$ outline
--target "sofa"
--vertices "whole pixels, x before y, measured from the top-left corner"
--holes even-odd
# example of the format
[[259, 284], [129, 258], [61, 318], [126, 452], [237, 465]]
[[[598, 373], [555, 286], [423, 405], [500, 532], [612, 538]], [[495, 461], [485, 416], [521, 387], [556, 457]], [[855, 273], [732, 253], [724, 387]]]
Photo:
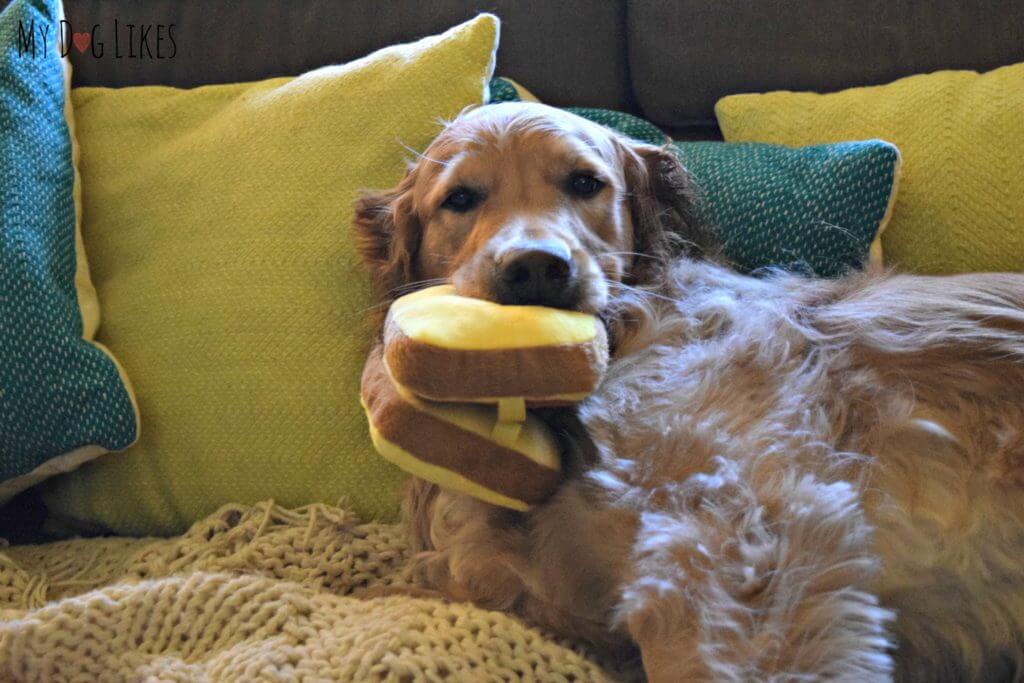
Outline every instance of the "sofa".
[[[1024, 3], [887, 0], [797, 0], [751, 3], [738, 0], [523, 0], [414, 2], [410, 0], [65, 0], [67, 19], [76, 27], [132, 23], [174, 25], [175, 56], [161, 59], [93, 57], [71, 50], [75, 86], [165, 85], [184, 88], [297, 74], [327, 64], [349, 61], [379, 48], [438, 32], [485, 10], [503, 19], [496, 73], [525, 85], [542, 101], [558, 106], [589, 106], [629, 112], [652, 121], [677, 140], [721, 140], [713, 106], [723, 95], [781, 89], [824, 91], [888, 82], [906, 75], [944, 69], [985, 70], [1024, 60]], [[315, 574], [318, 586], [345, 596], [367, 586], [400, 584], [404, 548], [393, 526], [360, 523], [322, 505], [291, 512], [271, 505], [229, 506], [181, 538], [138, 542], [114, 538], [99, 540], [95, 553], [56, 564], [29, 549], [18, 557], [30, 571], [10, 590], [24, 591], [30, 608], [114, 579], [144, 580], [162, 577], [168, 589], [210, 603], [209, 614], [228, 613], [247, 597], [297, 620], [328, 599], [316, 591], [294, 587]], [[426, 633], [425, 610], [438, 619], [472, 624], [472, 635], [518, 629], [509, 618], [452, 606], [378, 610], [381, 619], [399, 619], [409, 634]], [[45, 511], [32, 489], [0, 509], [0, 536], [18, 544], [39, 540]], [[526, 631], [515, 631], [518, 644], [566, 675], [585, 678], [597, 670], [594, 658], [572, 659], [565, 648]], [[146, 597], [127, 584], [105, 588], [99, 598], [131, 604]], [[188, 578], [167, 578], [186, 570], [216, 575], [192, 594]], [[333, 567], [353, 562], [359, 567], [355, 574], [332, 574]], [[243, 624], [211, 622], [207, 630], [245, 629]], [[387, 634], [362, 633], [366, 642]], [[149, 607], [140, 603], [135, 614], [144, 615]], [[86, 617], [71, 611], [60, 618]]]
[[[173, 25], [176, 39], [173, 57], [160, 59], [115, 58], [110, 45], [102, 59], [70, 49], [74, 86], [121, 87], [156, 84], [185, 88], [299, 74], [326, 64], [346, 62], [384, 46], [439, 32], [482, 11], [492, 11], [503, 20], [496, 74], [517, 80], [547, 104], [615, 109], [642, 116], [679, 140], [720, 140], [714, 109], [717, 99], [730, 94], [781, 89], [827, 92], [855, 86], [887, 83], [902, 76], [944, 69], [985, 70], [1024, 60], [1024, 2], [938, 0], [934, 2], [835, 0], [827, 3], [805, 0], [753, 4], [736, 0], [442, 0], [426, 3], [409, 0], [289, 0], [245, 0], [66, 0], [65, 13], [76, 30], [121, 23]], [[0, 536], [17, 543], [37, 538], [46, 511], [32, 489], [5, 506], [0, 517]]]

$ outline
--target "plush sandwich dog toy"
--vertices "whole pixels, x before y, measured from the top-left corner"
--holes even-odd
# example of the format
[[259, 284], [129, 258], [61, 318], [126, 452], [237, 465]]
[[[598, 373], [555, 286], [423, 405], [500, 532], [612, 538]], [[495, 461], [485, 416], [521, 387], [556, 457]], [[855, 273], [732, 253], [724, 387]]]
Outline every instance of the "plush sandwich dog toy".
[[572, 405], [594, 391], [606, 369], [608, 352], [604, 327], [595, 317], [579, 312], [533, 306], [507, 306], [457, 295], [452, 286], [439, 286], [408, 295], [393, 302], [385, 324], [383, 343], [370, 354], [362, 376], [361, 397], [376, 450], [385, 458], [418, 477], [504, 507], [524, 510], [550, 496], [561, 480], [559, 451], [554, 439], [542, 422], [529, 414], [529, 407]]

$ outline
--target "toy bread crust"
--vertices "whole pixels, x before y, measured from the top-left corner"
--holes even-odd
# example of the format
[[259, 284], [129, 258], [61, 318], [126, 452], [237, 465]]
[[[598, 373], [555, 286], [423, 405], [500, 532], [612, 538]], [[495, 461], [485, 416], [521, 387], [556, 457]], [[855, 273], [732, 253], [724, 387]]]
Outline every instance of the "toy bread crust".
[[562, 478], [557, 450], [550, 436], [541, 429], [526, 429], [514, 445], [505, 446], [481, 434], [486, 428], [472, 429], [475, 418], [484, 423], [493, 418], [493, 410], [476, 406], [447, 406], [423, 403], [401, 395], [392, 382], [384, 365], [381, 348], [377, 347], [371, 353], [364, 368], [361, 385], [361, 400], [368, 419], [375, 447], [382, 456], [414, 475], [450, 489], [455, 489], [494, 504], [523, 511], [547, 498], [557, 487]]
[[607, 367], [607, 339], [603, 325], [593, 316], [577, 312], [531, 306], [506, 306], [456, 295], [452, 286], [433, 287], [399, 299], [393, 304], [385, 326], [385, 362], [395, 382], [422, 397], [440, 401], [485, 402], [520, 396], [531, 406], [569, 405], [580, 401], [595, 389]]

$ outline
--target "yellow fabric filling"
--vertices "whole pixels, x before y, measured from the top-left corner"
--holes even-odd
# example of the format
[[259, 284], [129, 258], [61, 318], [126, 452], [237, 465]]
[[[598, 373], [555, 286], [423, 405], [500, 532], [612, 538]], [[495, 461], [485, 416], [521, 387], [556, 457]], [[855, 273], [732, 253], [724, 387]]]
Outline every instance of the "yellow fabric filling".
[[457, 295], [453, 286], [443, 285], [422, 290], [397, 300], [391, 308], [392, 321], [412, 340], [440, 347], [457, 350], [490, 350], [580, 344], [593, 340], [597, 334], [597, 319], [586, 313], [534, 306], [501, 305], [496, 303]]

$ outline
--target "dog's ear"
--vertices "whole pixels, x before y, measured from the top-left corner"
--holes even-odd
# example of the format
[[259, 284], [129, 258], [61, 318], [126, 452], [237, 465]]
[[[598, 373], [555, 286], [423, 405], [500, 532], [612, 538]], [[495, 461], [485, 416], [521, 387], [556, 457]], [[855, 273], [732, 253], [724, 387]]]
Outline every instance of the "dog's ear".
[[698, 219], [695, 212], [696, 192], [690, 175], [675, 154], [668, 148], [639, 143], [623, 143], [625, 173], [632, 222], [634, 227], [634, 250], [648, 258], [638, 257], [631, 272], [633, 281], [642, 283], [651, 279], [657, 269], [675, 256], [686, 255], [692, 258], [709, 258], [717, 255], [718, 245], [713, 232]]
[[355, 201], [354, 225], [357, 239], [357, 247], [365, 264], [369, 269], [381, 296], [389, 299], [397, 287], [416, 281], [416, 255], [419, 248], [421, 227], [413, 209], [411, 193], [414, 178], [410, 174], [396, 187], [391, 190], [366, 192]]

